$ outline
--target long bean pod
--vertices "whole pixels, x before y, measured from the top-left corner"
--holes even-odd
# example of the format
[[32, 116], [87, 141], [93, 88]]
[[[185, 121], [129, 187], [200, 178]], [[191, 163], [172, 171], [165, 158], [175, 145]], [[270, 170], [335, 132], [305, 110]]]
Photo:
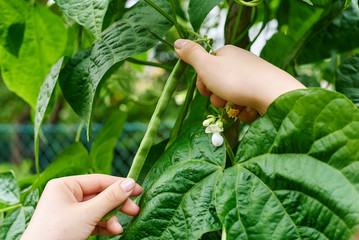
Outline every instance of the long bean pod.
[[183, 74], [187, 64], [180, 60], [178, 61], [168, 79], [159, 100], [157, 104], [154, 112], [149, 123], [147, 130], [142, 140], [138, 150], [133, 160], [132, 165], [128, 174], [128, 177], [132, 178], [136, 181], [140, 173], [146, 158], [152, 145], [153, 145], [153, 141], [159, 129], [162, 118], [179, 80]]

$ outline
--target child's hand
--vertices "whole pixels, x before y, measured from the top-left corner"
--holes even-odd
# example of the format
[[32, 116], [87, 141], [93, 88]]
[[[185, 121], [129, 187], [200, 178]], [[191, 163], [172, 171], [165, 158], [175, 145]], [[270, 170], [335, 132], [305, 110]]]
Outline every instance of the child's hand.
[[278, 68], [253, 54], [247, 51], [237, 47], [229, 45], [223, 47], [216, 51], [216, 55], [212, 55], [206, 52], [200, 45], [188, 40], [179, 39], [175, 43], [175, 50], [178, 56], [184, 61], [192, 65], [198, 73], [197, 83], [197, 87], [202, 95], [209, 96], [213, 105], [217, 107], [223, 107], [228, 102], [238, 105], [242, 110], [239, 116], [240, 120], [247, 122], [251, 122], [255, 120], [257, 116], [257, 112], [262, 115], [265, 113], [269, 105], [278, 97], [282, 94], [295, 89], [306, 88], [300, 82], [284, 71]]
[[122, 203], [124, 203], [120, 210], [129, 215], [137, 215], [139, 211], [139, 207], [128, 197], [140, 195], [143, 189], [131, 179], [128, 179], [105, 175], [97, 174], [88, 175], [68, 177], [51, 180], [46, 186], [27, 229], [21, 238], [22, 240], [29, 239], [45, 240], [56, 239], [72, 239], [76, 240], [87, 239], [91, 235], [113, 235], [122, 233], [122, 228], [115, 215], [104, 222], [100, 222], [103, 216]]

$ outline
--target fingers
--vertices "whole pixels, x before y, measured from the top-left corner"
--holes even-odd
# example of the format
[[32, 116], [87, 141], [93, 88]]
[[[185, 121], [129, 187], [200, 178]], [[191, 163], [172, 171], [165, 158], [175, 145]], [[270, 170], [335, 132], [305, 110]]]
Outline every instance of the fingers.
[[206, 51], [202, 46], [192, 41], [184, 39], [178, 39], [175, 43], [174, 45], [176, 54], [177, 54], [179, 58], [180, 58], [187, 63], [193, 66], [199, 74], [201, 72], [209, 66], [208, 64], [210, 60], [214, 57]]
[[95, 228], [91, 235], [108, 235], [106, 236], [113, 235], [117, 235], [122, 233], [123, 231], [123, 229], [118, 220], [116, 216], [113, 216], [107, 220], [103, 222], [100, 222]]
[[241, 121], [247, 123], [251, 123], [256, 120], [259, 116], [257, 111], [249, 107], [244, 107], [242, 111], [240, 113], [238, 117]]
[[[82, 194], [83, 196], [87, 195], [96, 194], [101, 192], [117, 181], [122, 180], [125, 178], [118, 177], [102, 174], [90, 174], [88, 175], [84, 175], [74, 176], [62, 178], [70, 188], [74, 191], [79, 189], [82, 190]], [[140, 186], [136, 184], [136, 186], [132, 196], [136, 196], [142, 193], [142, 189]]]
[[227, 102], [227, 101], [221, 98], [214, 94], [211, 94], [210, 99], [210, 100], [212, 104], [213, 105], [218, 108], [221, 108], [225, 106]]
[[209, 90], [208, 90], [204, 83], [201, 81], [199, 77], [197, 77], [197, 79], [196, 84], [197, 88], [202, 95], [205, 96], [209, 96], [213, 93]]
[[136, 185], [133, 179], [128, 178], [126, 179], [122, 179], [114, 183], [108, 187], [102, 192], [95, 197], [85, 202], [87, 207], [93, 211], [94, 215], [100, 219], [107, 213], [121, 204], [127, 200], [129, 196], [131, 196], [135, 189]]
[[132, 201], [131, 199], [127, 199], [124, 203], [120, 209], [120, 211], [126, 214], [131, 216], [135, 216], [139, 213], [140, 209], [137, 205], [137, 204]]

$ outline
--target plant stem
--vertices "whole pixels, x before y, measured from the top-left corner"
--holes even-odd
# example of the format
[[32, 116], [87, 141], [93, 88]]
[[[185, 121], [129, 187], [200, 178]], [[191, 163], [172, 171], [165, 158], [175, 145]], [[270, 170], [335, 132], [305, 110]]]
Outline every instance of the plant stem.
[[160, 63], [153, 62], [140, 60], [133, 58], [130, 58], [126, 59], [126, 61], [136, 64], [150, 66], [157, 67], [172, 71], [173, 69], [173, 67], [172, 66]]
[[233, 153], [232, 149], [226, 137], [223, 135], [224, 140], [227, 153], [231, 161], [233, 167], [235, 164], [235, 157]]
[[133, 160], [133, 162], [129, 172], [127, 176], [134, 179], [136, 181], [141, 171], [146, 158], [153, 143], [154, 138], [157, 133], [160, 126], [161, 120], [167, 107], [171, 97], [176, 88], [178, 82], [184, 72], [187, 65], [182, 60], [178, 60], [178, 61], [174, 68], [165, 85], [162, 93], [150, 121], [146, 132], [142, 140], [138, 150]]
[[235, 25], [231, 39], [231, 44], [233, 44], [235, 40], [236, 34], [238, 30], [239, 24], [240, 19], [243, 8], [243, 5], [240, 5], [239, 7], [238, 14], [236, 20]]
[[176, 11], [175, 8], [174, 1], [172, 0], [170, 0], [171, 5], [171, 9], [174, 21], [175, 28], [176, 28], [178, 33], [181, 38], [184, 38], [184, 36], [180, 27], [177, 21]]
[[160, 8], [160, 7], [150, 0], [143, 0], [151, 6], [166, 18], [171, 22], [174, 24], [176, 24], [176, 21], [168, 14]]
[[0, 209], [0, 213], [10, 211], [17, 208], [21, 207], [23, 205], [20, 203], [13, 205], [6, 208]]
[[76, 142], [79, 142], [80, 140], [81, 133], [84, 125], [84, 121], [82, 119], [81, 121], [77, 131], [75, 139]]
[[178, 136], [181, 130], [182, 126], [184, 120], [187, 115], [188, 110], [191, 102], [193, 98], [195, 88], [196, 84], [197, 74], [195, 74], [191, 80], [191, 82], [186, 95], [185, 101], [182, 106], [173, 128], [171, 132], [169, 141], [166, 147], [166, 149], [173, 143]]

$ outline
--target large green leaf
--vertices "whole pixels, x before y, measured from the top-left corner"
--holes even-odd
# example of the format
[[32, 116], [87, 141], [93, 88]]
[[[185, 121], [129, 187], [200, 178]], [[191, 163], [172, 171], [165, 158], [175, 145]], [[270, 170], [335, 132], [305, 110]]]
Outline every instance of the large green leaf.
[[26, 26], [23, 40], [18, 57], [13, 55], [2, 48], [0, 49], [1, 69], [3, 79], [10, 90], [14, 92], [30, 104], [34, 110], [36, 107], [36, 101], [39, 94], [40, 88], [47, 74], [49, 73], [52, 66], [63, 54], [66, 44], [67, 33], [65, 29], [64, 24], [61, 18], [42, 5], [35, 4], [28, 12], [25, 17], [25, 24]]
[[221, 225], [215, 212], [214, 205], [214, 190], [218, 177], [221, 176], [225, 163], [225, 150], [224, 146], [217, 148], [211, 144], [210, 136], [204, 133], [204, 127], [198, 129], [191, 129], [179, 137], [161, 157], [150, 171], [144, 185], [145, 192], [140, 202], [141, 212], [134, 222], [129, 226], [121, 239], [199, 239], [204, 233], [221, 229]]
[[25, 20], [24, 16], [26, 13], [26, 2], [22, 0], [12, 1], [0, 0], [0, 44], [10, 53], [16, 56], [18, 56], [19, 51], [23, 40], [25, 27]]
[[97, 39], [101, 39], [102, 26], [103, 20], [109, 4], [109, 0], [54, 0], [59, 6], [62, 11], [68, 16], [91, 31]]
[[123, 130], [127, 117], [127, 112], [118, 111], [111, 115], [99, 132], [93, 145], [91, 149], [90, 156], [89, 156], [92, 168], [96, 172], [102, 173], [111, 174], [111, 170], [114, 153], [114, 149]]
[[359, 39], [359, 11], [357, 2], [353, 1], [350, 5], [348, 9], [344, 10], [330, 25], [310, 38], [304, 46], [302, 51], [300, 52], [297, 60], [299, 64], [300, 64], [318, 61], [322, 59], [331, 57], [334, 54], [352, 50], [359, 47], [359, 41], [356, 39]]
[[359, 104], [359, 54], [356, 54], [345, 59], [342, 64], [341, 64], [337, 70], [336, 75], [336, 80], [335, 84], [336, 90], [344, 94], [350, 99], [358, 106]]
[[[93, 104], [96, 92], [100, 82], [109, 71], [113, 67], [125, 59], [142, 53], [153, 47], [158, 41], [158, 36], [163, 36], [171, 28], [172, 24], [165, 18], [145, 2], [141, 1], [136, 4], [124, 15], [123, 19], [113, 24], [104, 34], [101, 41], [95, 41], [90, 57], [82, 62], [81, 66], [85, 69], [88, 63], [88, 70], [80, 74], [78, 78], [71, 77], [71, 81], [63, 81], [62, 88], [64, 95], [74, 110], [85, 122], [88, 130], [89, 128]], [[166, 12], [170, 13], [170, 5], [168, 1], [162, 0], [153, 1], [162, 8]], [[71, 70], [68, 75], [72, 75]]]
[[[304, 1], [290, 0], [287, 2], [283, 2], [287, 7], [283, 13], [287, 14], [286, 21], [288, 22], [283, 23], [276, 34], [269, 40], [267, 42], [261, 53], [261, 57], [281, 68], [286, 68], [291, 61], [295, 58], [300, 50], [309, 38], [320, 30], [337, 16], [344, 7], [345, 1], [343, 0], [313, 0], [313, 6], [303, 2]], [[324, 9], [323, 6], [327, 6]]]
[[224, 0], [190, 0], [189, 6], [188, 8], [188, 12], [191, 24], [192, 24], [194, 31], [198, 31], [203, 21], [210, 11], [216, 6]]
[[33, 183], [33, 188], [44, 187], [48, 181], [52, 179], [66, 176], [84, 174], [88, 172], [89, 168], [88, 153], [85, 147], [79, 142], [76, 142], [64, 149], [47, 168], [41, 173], [39, 178]]
[[346, 97], [340, 94], [321, 89], [297, 90], [277, 99], [269, 108], [267, 114], [253, 124], [244, 137], [240, 145], [237, 157], [238, 163], [225, 171], [216, 192], [216, 209], [226, 231], [228, 239], [349, 239], [359, 227], [359, 179], [357, 174], [359, 167], [359, 111]]
[[20, 200], [20, 190], [18, 186], [17, 182], [13, 174], [14, 173], [10, 171], [8, 172], [4, 172], [0, 173], [0, 208], [2, 204], [3, 205], [12, 205], [18, 203]]

